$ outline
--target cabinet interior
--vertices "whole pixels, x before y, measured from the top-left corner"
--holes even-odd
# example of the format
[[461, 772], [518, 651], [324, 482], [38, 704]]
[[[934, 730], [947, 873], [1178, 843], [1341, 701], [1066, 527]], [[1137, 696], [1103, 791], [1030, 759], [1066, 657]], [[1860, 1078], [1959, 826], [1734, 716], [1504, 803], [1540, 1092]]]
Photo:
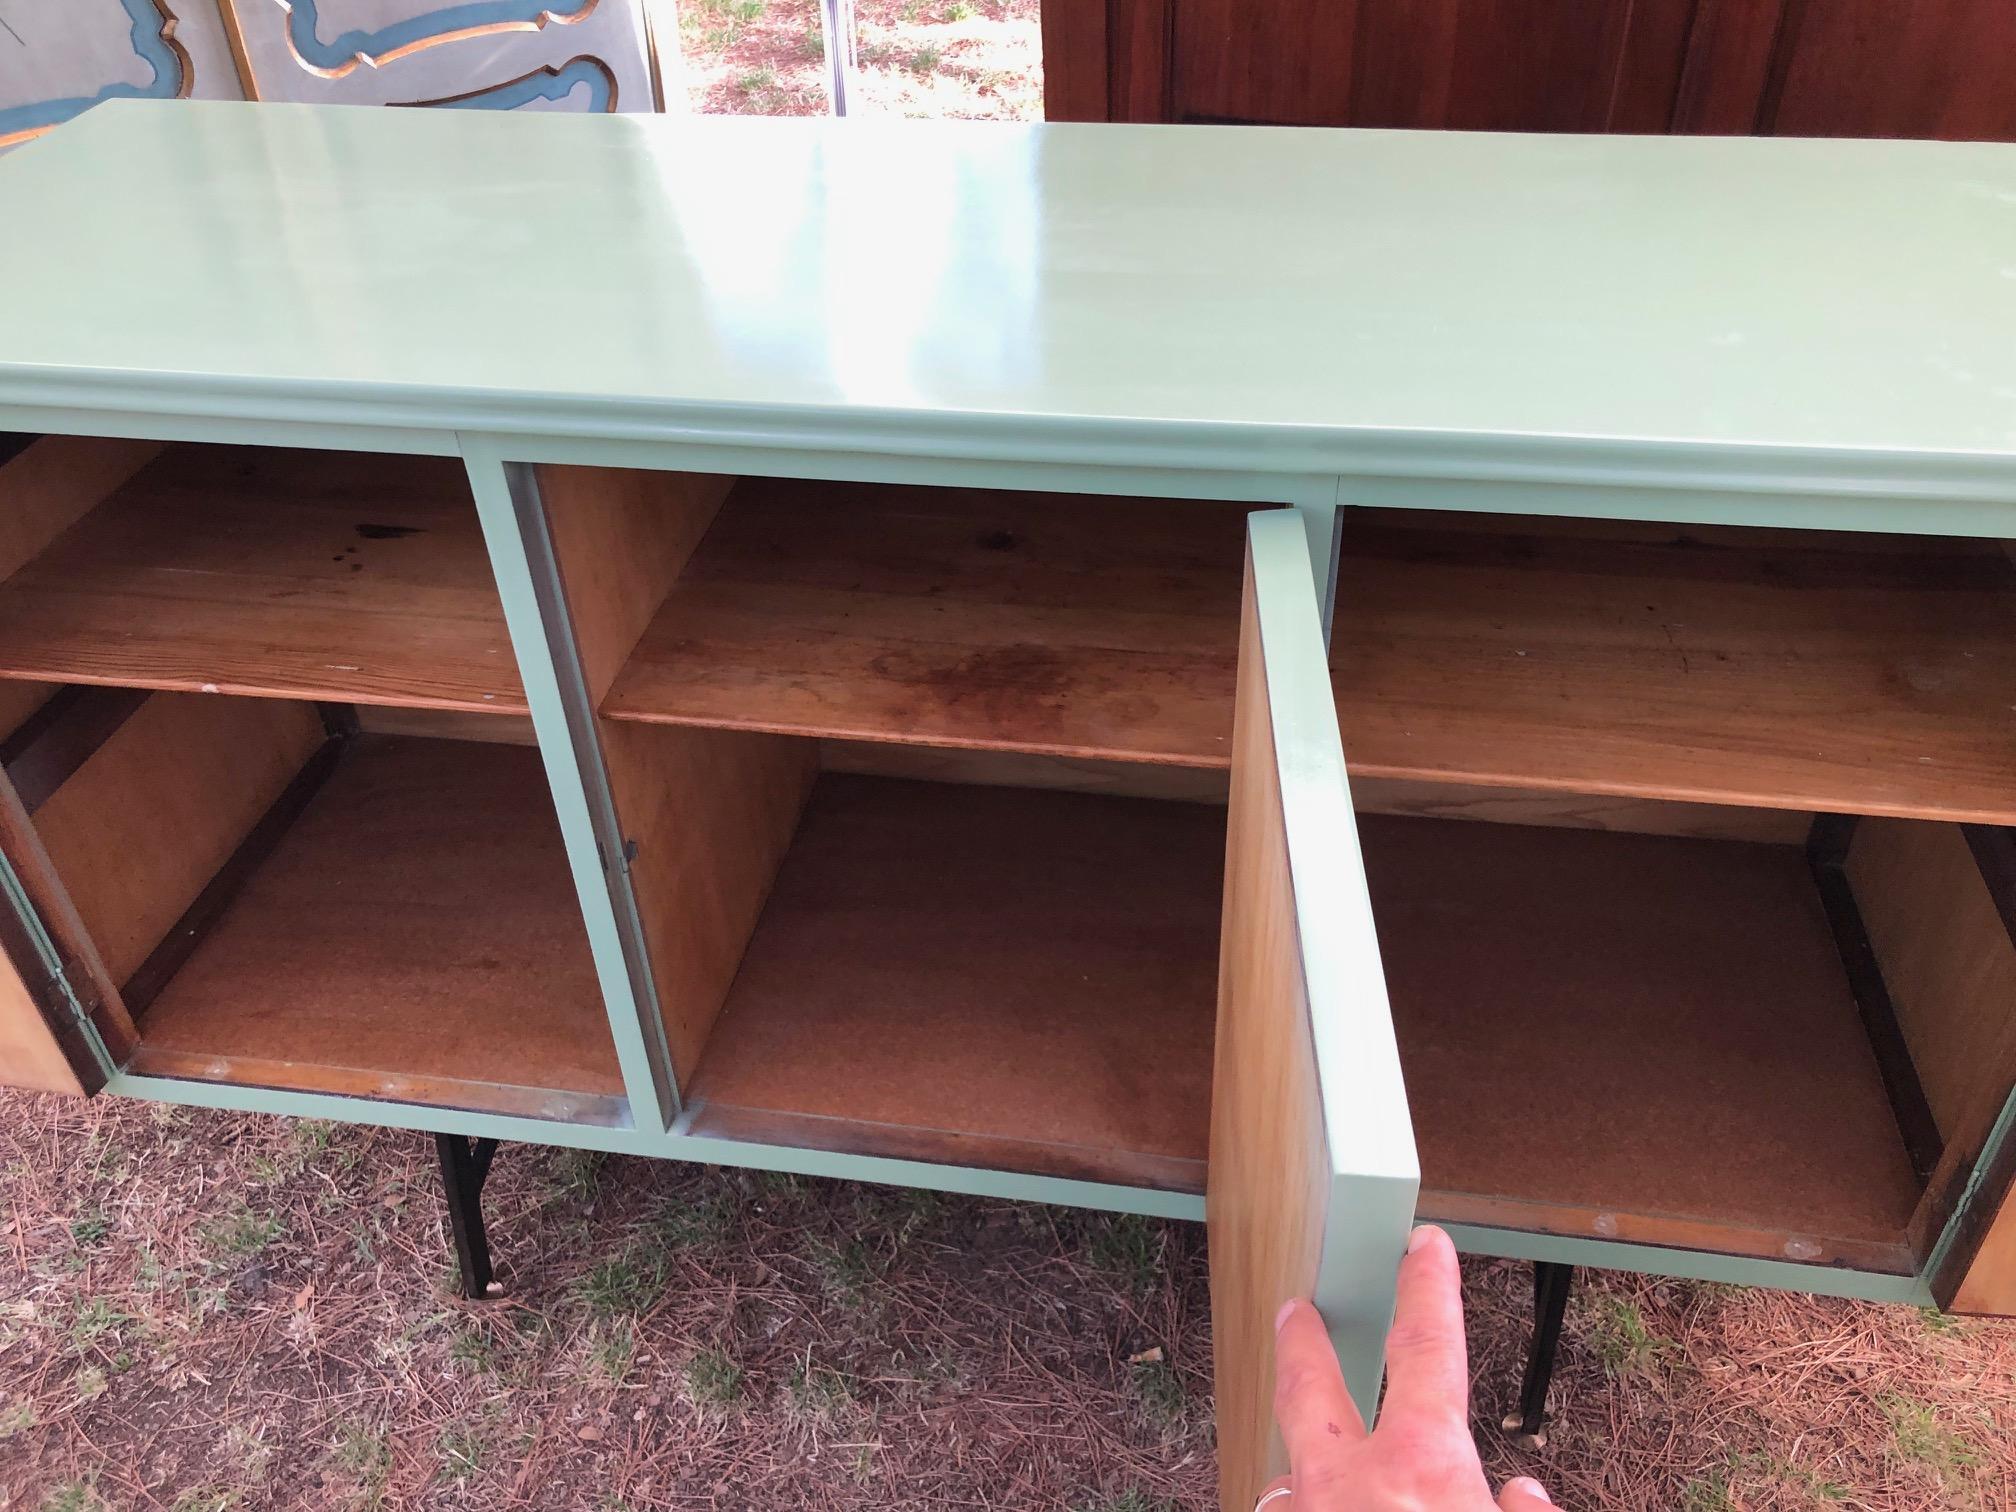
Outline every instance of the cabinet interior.
[[9, 505], [0, 532], [0, 675], [44, 680], [523, 715], [526, 705], [473, 503], [458, 459], [45, 436], [5, 465], [0, 488]]
[[80, 922], [117, 1055], [131, 1072], [617, 1124], [628, 1120], [624, 1089], [567, 863], [475, 515], [457, 463], [424, 459], [44, 438], [0, 466], [7, 527], [0, 543], [0, 752], [20, 806], [4, 817], [16, 864], [51, 874]]
[[[1342, 516], [1333, 678], [1431, 1218], [1904, 1272], [1917, 1270], [1956, 1204], [2016, 1072], [2012, 731], [2016, 570], [1998, 543], [1353, 509]], [[1244, 526], [1249, 505], [540, 467], [539, 485], [623, 835], [666, 1042], [694, 1132], [1194, 1191], [1204, 1185]], [[59, 878], [79, 917], [124, 1062], [140, 1072], [614, 1123], [629, 1118], [616, 1056], [474, 508], [453, 461], [46, 438], [0, 461], [0, 751], [21, 807], [0, 816], [10, 856]]]
[[[2016, 1046], [1979, 973], [2016, 967], [1987, 863], [2016, 804], [2009, 761], [2012, 565], [1995, 543], [1350, 510], [1344, 515], [1333, 676], [1424, 1176], [1423, 1212], [1442, 1219], [1909, 1273], [1925, 1258], [2011, 1082]], [[562, 576], [594, 585], [605, 608], [583, 645], [654, 961], [672, 1054], [695, 1130], [1194, 1190], [1203, 1175], [1243, 507], [544, 469]], [[1101, 591], [1148, 522], [1150, 566]], [[610, 558], [630, 562], [629, 601], [607, 607]]]
[[1235, 677], [1245, 505], [753, 478], [729, 481], [707, 528], [668, 587], [599, 707], [618, 720], [1220, 768], [1229, 766], [1229, 714]]
[[2016, 1077], [2010, 853], [2016, 571], [2000, 542], [1369, 510], [1344, 515], [1332, 670], [1378, 925], [1431, 1218], [1909, 1273], [1927, 1259]]
[[1224, 829], [1247, 505], [542, 468], [539, 481], [623, 831], [668, 1044], [692, 1132], [1191, 1191], [1204, 1187]]

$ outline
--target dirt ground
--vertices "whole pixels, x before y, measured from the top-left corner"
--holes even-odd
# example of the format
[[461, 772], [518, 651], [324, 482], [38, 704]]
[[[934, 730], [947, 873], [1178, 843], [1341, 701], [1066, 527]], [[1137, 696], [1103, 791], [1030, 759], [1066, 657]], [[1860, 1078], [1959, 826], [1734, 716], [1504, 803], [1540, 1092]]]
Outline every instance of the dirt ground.
[[[1019, 120], [1042, 118], [1040, 32], [1037, 0], [856, 0], [856, 89], [848, 113]], [[782, 115], [826, 113], [819, 0], [680, 0], [678, 31], [686, 96], [695, 109], [711, 113]]]
[[[456, 1297], [431, 1143], [422, 1135], [123, 1103], [7, 1096], [0, 1121], [0, 1507], [33, 1509], [321, 1509], [996, 1508], [1155, 1512], [1213, 1507], [1209, 1323], [1203, 1234], [1194, 1226], [523, 1147], [502, 1150], [486, 1197], [505, 1295], [480, 1305]], [[1571, 1303], [1550, 1447], [1517, 1452], [1493, 1429], [1516, 1385], [1530, 1280], [1522, 1266], [1469, 1263], [1479, 1443], [1494, 1474], [1536, 1473], [1570, 1509], [2006, 1508], [2016, 1503], [2016, 1326], [1695, 1284], [1594, 1276]]]

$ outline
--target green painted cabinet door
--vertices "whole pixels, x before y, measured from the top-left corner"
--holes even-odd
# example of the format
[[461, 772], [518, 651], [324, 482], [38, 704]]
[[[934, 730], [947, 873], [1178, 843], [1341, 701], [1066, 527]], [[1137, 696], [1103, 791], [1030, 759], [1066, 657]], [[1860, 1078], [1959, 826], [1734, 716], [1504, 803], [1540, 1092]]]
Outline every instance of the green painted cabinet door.
[[1369, 1420], [1378, 1391], [1395, 1274], [1411, 1225], [1420, 1177], [1358, 846], [1304, 531], [1293, 511], [1258, 513], [1250, 521], [1235, 732], [1207, 1195], [1222, 1495], [1227, 1512], [1242, 1512], [1283, 1465], [1272, 1419], [1273, 1319], [1286, 1297], [1311, 1296], [1329, 1325], [1350, 1387]]

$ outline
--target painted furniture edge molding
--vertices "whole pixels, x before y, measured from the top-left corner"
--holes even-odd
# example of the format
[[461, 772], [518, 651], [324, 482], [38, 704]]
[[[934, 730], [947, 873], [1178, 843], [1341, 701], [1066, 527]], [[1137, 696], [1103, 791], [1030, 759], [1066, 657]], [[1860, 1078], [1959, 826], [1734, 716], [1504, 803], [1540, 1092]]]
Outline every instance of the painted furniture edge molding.
[[[418, 282], [396, 275], [354, 293], [356, 341], [295, 358], [280, 337], [218, 335], [209, 357], [174, 368], [148, 339], [51, 327], [24, 310], [14, 356], [0, 321], [0, 404], [159, 416], [512, 435], [550, 445], [571, 440], [1343, 477], [1345, 501], [1991, 535], [2016, 500], [2016, 430], [1993, 395], [2016, 391], [2016, 370], [1981, 343], [2016, 292], [1983, 204], [2016, 190], [2016, 146], [1609, 139], [1566, 145], [1534, 138], [1363, 132], [1244, 133], [1235, 128], [967, 127], [586, 117], [453, 123], [392, 113], [120, 101], [10, 158], [0, 177], [30, 212], [112, 140], [159, 138], [154, 151], [231, 182], [245, 234], [282, 221], [341, 232], [327, 205], [290, 196], [289, 166], [344, 162], [343, 203], [377, 194], [379, 155], [411, 143], [412, 173], [384, 185], [388, 213], [428, 188], [451, 189], [474, 128], [533, 173], [565, 163], [585, 179], [588, 204], [627, 207], [623, 222], [662, 225], [665, 259], [631, 245], [610, 250], [607, 275], [649, 277], [648, 322], [620, 362], [590, 363], [600, 328], [556, 329], [550, 363], [491, 365], [392, 358], [399, 343], [372, 299], [413, 299]], [[1521, 258], [1512, 275], [1470, 265], [1469, 301], [1510, 289], [1594, 236], [1608, 259], [1652, 254], [1664, 205], [1637, 196], [1589, 214], [1591, 196], [1623, 196], [1641, 160], [1659, 184], [1699, 195], [1701, 255], [1723, 255], [1749, 232], [1745, 198], [1805, 174], [1867, 186], [1883, 213], [1851, 282], [1910, 249], [1910, 212], [1923, 210], [1940, 261], [1919, 280], [1991, 298], [1972, 307], [1904, 285], [1865, 325], [1871, 355], [1830, 405], [1760, 401], [1825, 375], [1805, 349], [1826, 328], [1827, 284], [1776, 328], [1770, 301], [1703, 281], [1684, 244], [1632, 283], [1619, 274], [1582, 311], [1570, 370], [1520, 372], [1518, 349], [1541, 329], [1508, 317], [1465, 375], [1463, 345], [1403, 281], [1373, 292], [1396, 307], [1330, 322], [1294, 320], [1316, 265], [1292, 244], [1297, 231], [1330, 236], [1345, 224], [1301, 209], [1260, 240], [1207, 221], [1215, 260], [1243, 247], [1251, 285], [1291, 291], [1277, 299], [1241, 286], [1192, 297], [1178, 342], [1136, 302], [1099, 300], [1079, 269], [1086, 247], [1113, 225], [1115, 288], [1132, 276], [1186, 290], [1217, 263], [1167, 251], [1154, 229], [1244, 173], [1354, 175], [1375, 188], [1412, 163], [1464, 184], [1496, 173], [1582, 208], [1562, 215], [1542, 204], [1506, 228]], [[1018, 204], [1035, 276], [997, 319], [1039, 324], [968, 366], [913, 331], [888, 337], [856, 378], [832, 354], [850, 330], [839, 304], [823, 297], [824, 258], [846, 259], [879, 201], [862, 198], [861, 166], [882, 156], [905, 168], [972, 163], [968, 194], [911, 196], [919, 236], [944, 243], [931, 270], [950, 295], [996, 284], [983, 233], [1001, 230], [968, 204], [997, 194]], [[730, 275], [748, 261], [743, 240], [698, 246], [728, 186], [680, 172], [685, 160], [743, 152], [754, 169], [805, 176], [827, 207], [787, 227], [814, 250], [768, 271], [792, 330], [745, 341], [734, 329], [751, 297]], [[1362, 208], [1368, 245], [1384, 246], [1413, 216], [1448, 217], [1461, 195], [1392, 190]], [[487, 238], [502, 205], [447, 206], [420, 267]], [[457, 276], [477, 292], [467, 314], [522, 295], [511, 269], [478, 266]], [[1171, 376], [1166, 360], [1221, 332], [1240, 357]], [[1297, 387], [1268, 387], [1251, 360], [1258, 342], [1286, 342]], [[1334, 385], [1307, 331], [1332, 329], [1359, 344]], [[1088, 312], [1106, 309], [1099, 352], [1052, 353]], [[162, 208], [164, 237], [196, 237], [214, 207]], [[1390, 404], [1364, 373], [1406, 360], [1412, 387]], [[1860, 201], [1829, 191], [1810, 209], [1823, 229], [1848, 222]], [[282, 271], [262, 297], [275, 315], [314, 295]], [[1921, 395], [1888, 429], [1868, 423], [1895, 391]], [[1874, 388], [1873, 375], [1923, 369], [1925, 384]], [[1666, 362], [1678, 421], [1661, 423]], [[1771, 226], [1805, 251], [1796, 216]], [[1539, 406], [1519, 397], [1560, 386], [1566, 397]], [[1335, 271], [1387, 268], [1376, 251]], [[1401, 252], [1443, 227], [1431, 218]], [[785, 377], [823, 361], [817, 381]], [[119, 161], [120, 184], [145, 168]]]

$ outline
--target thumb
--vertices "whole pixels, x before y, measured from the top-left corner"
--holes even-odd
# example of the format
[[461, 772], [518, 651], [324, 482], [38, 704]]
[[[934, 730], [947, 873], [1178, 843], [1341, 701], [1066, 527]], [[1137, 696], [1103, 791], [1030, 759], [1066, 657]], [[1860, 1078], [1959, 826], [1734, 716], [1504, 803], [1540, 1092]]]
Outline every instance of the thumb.
[[1502, 1512], [1551, 1512], [1555, 1505], [1539, 1482], [1527, 1477], [1519, 1477], [1507, 1482], [1500, 1495], [1498, 1505]]

